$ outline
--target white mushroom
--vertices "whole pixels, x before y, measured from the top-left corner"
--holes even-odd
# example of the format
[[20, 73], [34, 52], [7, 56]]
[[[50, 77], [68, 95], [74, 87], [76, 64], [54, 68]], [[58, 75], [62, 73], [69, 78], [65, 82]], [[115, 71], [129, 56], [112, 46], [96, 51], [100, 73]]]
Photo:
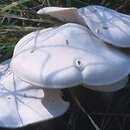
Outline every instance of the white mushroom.
[[41, 9], [36, 13], [41, 14], [46, 14], [54, 17], [62, 21], [67, 22], [74, 23], [78, 23], [84, 25], [86, 25], [86, 23], [82, 17], [82, 15], [81, 17], [78, 13], [78, 9], [73, 7], [68, 8], [66, 7], [67, 8], [59, 7], [46, 7]]
[[76, 8], [70, 8], [52, 7], [47, 7], [42, 9], [38, 11], [38, 14], [47, 14], [57, 18], [63, 21], [65, 20], [67, 22], [73, 22], [78, 23], [82, 25], [88, 26], [93, 33], [98, 37], [104, 41], [116, 46], [125, 48], [130, 47], [130, 16], [122, 13], [117, 12], [111, 9], [106, 8], [101, 6], [93, 5], [89, 6], [87, 6], [79, 9], [79, 10]]
[[[22, 38], [16, 45], [14, 51], [14, 56], [18, 53], [19, 53], [27, 49], [31, 49], [32, 51], [32, 52], [36, 50], [38, 48], [46, 46], [63, 46], [70, 47], [72, 46], [78, 49], [78, 48], [81, 49], [89, 50], [87, 46], [86, 45], [86, 41], [89, 41], [88, 44], [94, 52], [95, 49], [94, 48], [100, 47], [99, 45], [94, 42], [97, 41], [98, 41], [98, 39], [86, 28], [82, 26], [81, 25], [68, 23], [61, 26], [53, 27], [41, 30], [35, 31], [31, 33], [30, 33]], [[100, 41], [101, 44], [105, 44], [104, 43], [99, 40], [99, 43]]]
[[[21, 43], [20, 41], [15, 49], [15, 53], [11, 62], [11, 68], [15, 74], [27, 82], [32, 83], [38, 86], [52, 88], [61, 88], [72, 87], [82, 83], [93, 86], [103, 86], [113, 84], [125, 78], [130, 72], [130, 56], [125, 54], [116, 48], [111, 46], [107, 45], [93, 35], [87, 28], [80, 25], [74, 24], [67, 24], [60, 27], [47, 31], [47, 38], [46, 35], [46, 31], [44, 30], [39, 31], [38, 36], [36, 32], [27, 35], [34, 40], [29, 40], [28, 37], [23, 38]], [[32, 47], [33, 49], [35, 44], [35, 50], [32, 53]], [[54, 30], [57, 32], [53, 35]], [[27, 44], [23, 41], [28, 41]]]
[[34, 86], [25, 82], [19, 78], [13, 73], [12, 74], [11, 70], [4, 73], [6, 74], [1, 78], [0, 83], [0, 127], [15, 128], [21, 127], [34, 123], [42, 121], [45, 121], [50, 119], [55, 118], [61, 115], [68, 109], [69, 105], [69, 103], [65, 101], [62, 100], [61, 95], [61, 91], [57, 89], [53, 90], [49, 89], [42, 89]]
[[[14, 51], [13, 58], [6, 61], [0, 64], [0, 126], [7, 128], [18, 128], [30, 124], [51, 119], [61, 115], [69, 108], [69, 103], [63, 100], [60, 89], [72, 87], [81, 84], [86, 87], [97, 91], [110, 92], [116, 91], [122, 88], [124, 88], [128, 80], [128, 76], [130, 72], [130, 54], [111, 45], [122, 47], [130, 47], [130, 17], [107, 8], [99, 6], [89, 6], [78, 9], [74, 8], [46, 7], [37, 12], [40, 14], [48, 14], [66, 22], [75, 22], [81, 24], [81, 25], [71, 23], [56, 27], [36, 31], [27, 35], [20, 40], [16, 46]], [[111, 43], [112, 45], [104, 43], [103, 41]], [[86, 26], [87, 26], [91, 29], [89, 30]], [[50, 88], [56, 88], [54, 89], [48, 89]]]
[[79, 9], [79, 13], [84, 19], [92, 32], [98, 37], [104, 41], [114, 45], [116, 46], [123, 47], [125, 48], [130, 47], [130, 16], [128, 15], [123, 14], [115, 11], [111, 9], [100, 6], [94, 5], [85, 7]]

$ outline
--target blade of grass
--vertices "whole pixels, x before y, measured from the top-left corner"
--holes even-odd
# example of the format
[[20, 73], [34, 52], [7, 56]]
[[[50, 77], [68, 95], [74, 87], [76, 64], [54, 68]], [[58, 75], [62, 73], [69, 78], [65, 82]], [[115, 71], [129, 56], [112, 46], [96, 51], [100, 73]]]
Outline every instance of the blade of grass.
[[66, 0], [66, 3], [68, 7], [72, 6], [72, 1], [70, 0]]
[[116, 11], [120, 11], [121, 9], [126, 8], [124, 7], [130, 5], [130, 0], [129, 0], [125, 2], [116, 9]]
[[109, 111], [110, 107], [112, 103], [113, 95], [110, 99], [110, 101], [109, 101], [105, 112], [104, 115], [100, 128], [102, 130], [107, 117], [106, 117], [105, 113], [106, 115]]
[[72, 90], [70, 90], [70, 92], [72, 96], [72, 97], [76, 103], [77, 105], [84, 113], [88, 118], [92, 124], [93, 126], [96, 130], [100, 130], [100, 129], [97, 124], [96, 124], [92, 118], [86, 111], [82, 106], [80, 103], [80, 102], [76, 96], [74, 95]]
[[115, 117], [115, 119], [117, 123], [117, 125], [119, 129], [117, 130], [122, 130], [122, 125], [119, 119], [120, 118]]
[[[45, 23], [49, 23], [54, 24], [56, 22], [54, 20], [40, 19], [32, 19], [20, 16], [14, 14], [6, 13], [2, 13], [1, 16], [8, 18], [14, 18], [24, 20], [36, 22]], [[57, 22], [58, 24], [58, 21]]]
[[11, 8], [15, 7], [20, 4], [24, 4], [23, 3], [31, 1], [32, 0], [19, 0], [21, 1], [14, 2], [11, 4], [1, 9], [0, 13], [2, 13], [6, 11], [11, 9]]
[[90, 4], [89, 3], [78, 0], [74, 0], [74, 1], [82, 4], [86, 6]]
[[107, 4], [105, 3], [109, 3], [108, 2], [107, 0], [103, 0], [101, 3], [102, 6]]
[[[118, 112], [118, 108], [124, 105], [121, 104], [124, 102], [124, 97], [126, 97], [127, 90], [125, 89], [122, 94], [115, 108], [113, 108], [113, 113]], [[103, 128], [101, 129], [106, 129], [107, 126], [112, 117], [111, 115], [110, 118], [109, 116], [104, 124]], [[125, 102], [125, 104], [126, 104], [126, 103]]]
[[9, 47], [11, 48], [8, 48], [5, 54], [0, 60], [3, 61], [10, 58], [11, 57], [13, 53], [14, 47]]

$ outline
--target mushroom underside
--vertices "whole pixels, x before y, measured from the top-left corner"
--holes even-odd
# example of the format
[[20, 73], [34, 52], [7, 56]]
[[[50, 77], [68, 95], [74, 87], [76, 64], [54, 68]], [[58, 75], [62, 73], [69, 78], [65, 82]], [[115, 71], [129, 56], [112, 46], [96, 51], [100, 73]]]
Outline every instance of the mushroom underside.
[[66, 6], [66, 8], [60, 7], [46, 7], [41, 9], [36, 13], [41, 14], [46, 14], [56, 18], [64, 22], [75, 23], [76, 23], [86, 26], [86, 24], [84, 20], [78, 13], [78, 9], [74, 7], [67, 8]]

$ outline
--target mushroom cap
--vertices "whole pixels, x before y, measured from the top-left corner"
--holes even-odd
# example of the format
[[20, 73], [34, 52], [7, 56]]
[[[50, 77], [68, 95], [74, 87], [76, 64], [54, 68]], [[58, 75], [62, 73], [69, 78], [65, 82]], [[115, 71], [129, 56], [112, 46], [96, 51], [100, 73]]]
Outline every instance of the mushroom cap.
[[31, 53], [31, 49], [23, 52], [19, 54], [14, 57], [13, 58], [11, 62], [11, 68], [16, 75], [17, 75], [24, 80], [28, 82], [42, 87], [55, 88], [61, 88], [72, 87], [78, 85], [82, 83], [89, 85], [106, 85], [111, 84], [117, 82], [128, 75], [130, 71], [129, 62], [130, 64], [130, 59], [129, 59], [122, 54], [117, 55], [116, 53], [109, 55], [108, 55], [104, 53], [104, 55], [97, 55], [99, 54], [94, 55], [93, 53], [83, 51], [79, 49], [76, 49], [72, 47], [68, 48], [69, 47], [58, 47], [54, 46], [56, 47], [48, 47], [40, 48]]
[[67, 8], [59, 7], [46, 7], [41, 9], [36, 13], [41, 14], [46, 14], [56, 18], [62, 21], [72, 23], [78, 23], [82, 25], [85, 25], [86, 27], [86, 24], [84, 20], [78, 13], [78, 9], [74, 7], [68, 7], [70, 8], [65, 7]]
[[108, 8], [96, 5], [90, 5], [92, 6], [87, 6], [79, 9], [79, 15], [83, 17], [86, 22], [86, 23], [92, 32], [99, 38], [106, 42], [116, 46], [126, 48], [130, 47], [130, 15], [126, 15], [122, 13], [120, 13]]
[[62, 98], [61, 91], [57, 89], [41, 89], [25, 82], [17, 77], [15, 74], [10, 71], [5, 74], [0, 81], [0, 127], [12, 128], [16, 128], [25, 126], [30, 124], [39, 122], [44, 121], [55, 118], [61, 115], [66, 112], [69, 106], [69, 103], [65, 101], [62, 100]]
[[126, 87], [126, 82], [127, 84], [128, 80], [129, 77], [128, 76], [119, 81], [115, 83], [108, 85], [98, 86], [94, 86], [83, 84], [84, 87], [94, 90], [102, 92], [114, 92], [119, 90], [125, 87]]
[[[61, 46], [72, 47], [81, 49], [85, 51], [90, 51], [96, 54], [104, 52], [103, 53], [107, 51], [111, 51], [110, 49], [118, 51], [120, 53], [118, 49], [117, 48], [110, 45], [108, 45], [98, 38], [87, 28], [78, 24], [70, 23], [68, 23], [61, 26], [58, 26], [40, 30], [35, 31], [28, 34], [21, 39], [19, 41], [15, 46], [13, 56], [17, 55], [19, 53], [28, 49], [32, 49], [32, 52], [36, 50], [36, 49], [40, 47], [51, 46]], [[120, 51], [123, 51], [125, 49], [120, 49]], [[102, 52], [98, 51], [101, 50], [102, 50]], [[128, 51], [129, 53], [129, 50]]]
[[32, 52], [41, 47], [56, 46], [62, 47], [63, 46], [68, 47], [72, 47], [86, 51], [90, 51], [94, 53], [100, 53], [99, 49], [100, 50], [102, 50], [104, 48], [104, 53], [107, 49], [106, 50], [105, 48], [108, 48], [106, 44], [102, 41], [93, 35], [93, 33], [87, 28], [83, 26], [76, 24], [72, 23], [68, 23], [61, 26], [53, 27], [36, 31], [30, 33], [22, 38], [16, 45], [14, 49], [14, 53], [13, 56], [15, 56], [19, 53], [21, 52], [29, 49], [33, 51]]

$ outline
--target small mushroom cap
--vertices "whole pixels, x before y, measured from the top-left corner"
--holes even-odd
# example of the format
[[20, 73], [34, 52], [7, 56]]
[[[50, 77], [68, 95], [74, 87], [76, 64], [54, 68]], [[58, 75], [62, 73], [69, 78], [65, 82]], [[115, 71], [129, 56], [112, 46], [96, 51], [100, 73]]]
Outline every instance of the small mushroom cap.
[[65, 101], [62, 100], [61, 95], [61, 91], [57, 89], [54, 90], [46, 89], [43, 90], [29, 84], [23, 81], [17, 77], [14, 73], [10, 72], [8, 72], [0, 81], [0, 127], [12, 128], [16, 128], [25, 126], [30, 124], [39, 122], [44, 121], [55, 118], [61, 115], [66, 112], [69, 106], [69, 103]]
[[85, 25], [86, 27], [86, 24], [84, 20], [78, 13], [78, 9], [73, 7], [68, 8], [58, 7], [46, 7], [41, 9], [36, 13], [41, 14], [46, 14], [54, 17], [62, 21], [67, 22], [74, 23], [78, 23], [82, 25]]
[[128, 76], [119, 81], [113, 84], [101, 86], [92, 86], [83, 84], [84, 87], [94, 90], [102, 92], [112, 92], [117, 91], [125, 87], [126, 87], [126, 82], [127, 84], [128, 80], [129, 77]]
[[91, 5], [91, 6], [84, 7], [79, 9], [79, 15], [83, 17], [86, 22], [86, 23], [92, 32], [98, 37], [104, 41], [116, 46], [125, 48], [130, 47], [130, 16], [125, 14], [119, 13], [111, 9], [100, 6], [95, 5]]
[[78, 85], [82, 83], [89, 85], [106, 85], [111, 84], [117, 82], [127, 76], [130, 72], [130, 65], [129, 67], [130, 60], [122, 54], [117, 55], [116, 53], [112, 54], [113, 53], [105, 54], [107, 53], [93, 55], [95, 54], [88, 52], [87, 52], [77, 49], [70, 47], [71, 48], [65, 47], [43, 47], [45, 48], [40, 48], [31, 53], [31, 50], [28, 50], [21, 53], [14, 57], [11, 62], [11, 68], [16, 75], [17, 75], [24, 80], [28, 82], [42, 87], [55, 88], [61, 88], [72, 87]]

